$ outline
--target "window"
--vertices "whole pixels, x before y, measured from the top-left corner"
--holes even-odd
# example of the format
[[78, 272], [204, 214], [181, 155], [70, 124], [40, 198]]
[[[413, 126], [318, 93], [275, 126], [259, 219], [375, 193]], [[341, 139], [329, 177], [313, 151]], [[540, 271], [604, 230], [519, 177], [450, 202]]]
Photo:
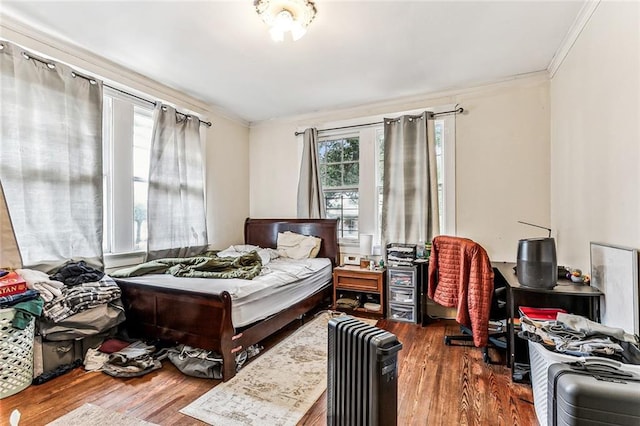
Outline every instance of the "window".
[[339, 219], [338, 231], [339, 238], [358, 239], [359, 197], [360, 170], [359, 165], [360, 153], [359, 136], [349, 136], [347, 137], [333, 138], [321, 140], [318, 145], [320, 172], [323, 189], [327, 217]]
[[[321, 179], [323, 188], [327, 218], [339, 218], [339, 238], [342, 243], [351, 244], [357, 244], [360, 232], [375, 234], [379, 242], [379, 219], [376, 214], [379, 210], [375, 205], [378, 199], [377, 188], [381, 188], [382, 177], [376, 170], [376, 164], [382, 164], [381, 160], [377, 163], [376, 144], [376, 138], [383, 138], [382, 124], [374, 128], [354, 129], [347, 133], [334, 132], [323, 134], [320, 139], [318, 144]], [[376, 176], [380, 176], [380, 180], [378, 184]]]
[[[321, 134], [318, 146], [320, 168], [327, 218], [339, 218], [339, 236], [341, 243], [356, 243], [360, 232], [374, 234], [374, 245], [379, 245], [381, 241], [382, 205], [383, 201], [384, 127], [381, 124], [341, 133], [337, 132]], [[455, 118], [450, 115], [434, 120], [437, 168], [440, 234], [455, 235]], [[371, 122], [377, 119], [370, 117], [363, 120]]]
[[105, 254], [122, 254], [146, 250], [147, 232], [147, 195], [150, 147], [153, 124], [153, 106], [114, 91], [105, 89], [103, 115], [103, 171], [104, 193], [104, 225], [103, 248]]

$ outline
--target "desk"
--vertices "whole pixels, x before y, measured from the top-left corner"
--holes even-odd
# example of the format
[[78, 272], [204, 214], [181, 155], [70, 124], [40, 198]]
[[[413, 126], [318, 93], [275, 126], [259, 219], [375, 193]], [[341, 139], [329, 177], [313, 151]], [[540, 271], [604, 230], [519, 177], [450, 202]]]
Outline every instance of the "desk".
[[507, 285], [507, 310], [510, 320], [507, 321], [507, 366], [512, 367], [516, 362], [529, 363], [527, 342], [522, 339], [516, 339], [516, 332], [512, 319], [519, 318], [518, 306], [545, 307], [552, 307], [565, 309], [570, 313], [584, 316], [594, 321], [599, 321], [599, 303], [602, 293], [596, 288], [582, 284], [575, 284], [568, 280], [560, 280], [553, 289], [543, 289], [521, 286], [513, 269], [516, 263], [502, 262], [492, 262], [495, 273], [495, 285]]

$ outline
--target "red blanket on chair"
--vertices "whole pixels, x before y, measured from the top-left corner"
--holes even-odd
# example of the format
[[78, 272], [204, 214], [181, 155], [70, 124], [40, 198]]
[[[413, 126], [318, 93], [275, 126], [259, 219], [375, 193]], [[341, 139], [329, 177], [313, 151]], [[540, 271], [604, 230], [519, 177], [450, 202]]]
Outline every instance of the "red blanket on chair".
[[434, 237], [429, 266], [428, 296], [442, 306], [457, 308], [456, 321], [472, 330], [476, 347], [486, 346], [488, 341], [488, 325], [494, 286], [493, 280], [494, 276], [489, 258], [484, 248], [470, 239], [446, 236]]

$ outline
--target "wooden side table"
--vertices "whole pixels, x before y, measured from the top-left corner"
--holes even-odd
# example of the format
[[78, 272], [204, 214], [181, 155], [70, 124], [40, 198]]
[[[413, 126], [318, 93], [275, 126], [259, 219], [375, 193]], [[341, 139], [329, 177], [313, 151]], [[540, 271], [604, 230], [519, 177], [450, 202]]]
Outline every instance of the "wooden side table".
[[[354, 309], [347, 309], [339, 308], [339, 310], [352, 314], [375, 318], [385, 318], [385, 280], [386, 274], [384, 268], [372, 270], [361, 268], [358, 266], [345, 265], [334, 268], [333, 275], [333, 308], [336, 309], [336, 301], [343, 295], [350, 296], [350, 298], [359, 298], [360, 302], [360, 306]], [[375, 301], [380, 306], [378, 310], [365, 309], [364, 304], [369, 300]]]

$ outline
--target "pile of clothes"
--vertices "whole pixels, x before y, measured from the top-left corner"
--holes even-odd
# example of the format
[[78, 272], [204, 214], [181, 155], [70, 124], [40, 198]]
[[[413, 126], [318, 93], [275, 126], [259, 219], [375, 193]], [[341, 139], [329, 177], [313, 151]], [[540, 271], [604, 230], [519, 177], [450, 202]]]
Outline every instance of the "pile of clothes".
[[522, 316], [520, 320], [522, 330], [517, 334], [522, 338], [543, 344], [547, 348], [563, 354], [578, 356], [600, 356], [614, 359], [624, 363], [640, 365], [640, 354], [638, 337], [626, 332], [622, 329], [610, 327], [592, 321], [582, 316], [565, 313], [558, 313], [555, 321], [541, 321], [533, 320], [526, 316]]
[[39, 296], [39, 292], [31, 288], [27, 289], [26, 284], [22, 278], [14, 272], [0, 268], [0, 282], [1, 286], [0, 309], [13, 308], [15, 311], [11, 324], [15, 329], [24, 330], [28, 327], [32, 319], [41, 315], [43, 307], [43, 301]]
[[[84, 368], [88, 371], [101, 371], [111, 376], [118, 377], [135, 377], [144, 375], [162, 367], [161, 361], [167, 358], [183, 373], [187, 375], [201, 378], [222, 379], [222, 373], [223, 361], [222, 356], [215, 352], [188, 346], [182, 344], [157, 350], [156, 346], [147, 344], [138, 340], [131, 342], [114, 338], [105, 341], [97, 348], [88, 350], [84, 360]], [[257, 345], [253, 345], [236, 355], [236, 368], [239, 370], [249, 358], [256, 356], [263, 348]]]
[[26, 284], [27, 290], [22, 293], [0, 298], [0, 307], [10, 307], [16, 310], [13, 326], [17, 328], [28, 325], [32, 318], [36, 318], [36, 334], [34, 342], [34, 383], [43, 382], [66, 372], [81, 363], [89, 347], [99, 344], [105, 339], [116, 334], [118, 325], [125, 320], [125, 311], [120, 299], [121, 291], [113, 279], [100, 270], [89, 265], [84, 260], [67, 262], [47, 273], [41, 270], [22, 268], [14, 271]]
[[51, 275], [45, 273], [41, 271], [29, 269], [19, 269], [15, 271], [24, 278], [29, 288], [37, 291], [44, 302], [43, 311], [44, 318], [54, 323], [59, 322], [85, 310], [114, 301], [120, 297], [121, 292], [114, 280], [102, 272], [89, 266], [83, 261], [66, 263]]

